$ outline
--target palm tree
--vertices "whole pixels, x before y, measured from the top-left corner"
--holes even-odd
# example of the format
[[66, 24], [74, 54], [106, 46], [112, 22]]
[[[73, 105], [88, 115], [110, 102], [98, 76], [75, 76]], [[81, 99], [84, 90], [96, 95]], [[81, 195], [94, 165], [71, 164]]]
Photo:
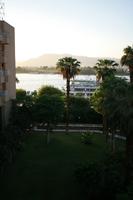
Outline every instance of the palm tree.
[[94, 67], [95, 71], [96, 69], [96, 77], [99, 82], [101, 78], [103, 82], [106, 78], [107, 77], [113, 76], [116, 70], [116, 69], [113, 67], [118, 66], [118, 62], [117, 64], [114, 60], [103, 59], [99, 59], [95, 66]]
[[133, 182], [133, 84], [130, 84], [127, 90], [127, 92], [124, 96], [124, 97], [121, 102], [121, 112], [123, 116], [124, 125], [125, 125], [126, 140], [126, 166], [127, 184]]
[[71, 57], [66, 57], [59, 59], [56, 65], [57, 65], [57, 69], [59, 69], [63, 75], [63, 78], [66, 79], [66, 130], [68, 133], [69, 117], [69, 104], [70, 88], [70, 80], [72, 77], [73, 79], [75, 75], [79, 73], [80, 62], [76, 59]]
[[121, 65], [124, 66], [128, 66], [130, 75], [130, 84], [131, 82], [130, 88], [127, 94], [128, 98], [126, 98], [127, 102], [124, 102], [123, 107], [122, 107], [124, 110], [124, 115], [126, 115], [125, 120], [127, 120], [127, 127], [126, 132], [127, 130], [126, 145], [126, 155], [127, 173], [127, 182], [129, 182], [133, 181], [133, 147], [133, 47], [129, 46], [128, 46], [123, 50], [124, 54], [121, 58]]
[[128, 65], [130, 76], [130, 82], [133, 83], [133, 47], [129, 46], [128, 46], [123, 50], [124, 54], [121, 58], [121, 62], [120, 60], [122, 66], [126, 65], [127, 67]]
[[[113, 67], [118, 66], [118, 62], [117, 64], [114, 60], [104, 59], [99, 59], [95, 66], [94, 67], [95, 71], [96, 69], [96, 77], [97, 81], [101, 81], [99, 80], [105, 81], [107, 77], [108, 78], [114, 76], [114, 74], [116, 70], [116, 69]], [[103, 111], [103, 131], [106, 136], [106, 143], [108, 140], [108, 130], [107, 115], [105, 111]]]

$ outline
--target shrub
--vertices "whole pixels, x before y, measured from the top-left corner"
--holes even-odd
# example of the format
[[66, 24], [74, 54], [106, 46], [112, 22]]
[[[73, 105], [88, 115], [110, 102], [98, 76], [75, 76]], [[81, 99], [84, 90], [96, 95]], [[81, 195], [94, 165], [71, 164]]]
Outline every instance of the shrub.
[[96, 161], [91, 162], [87, 161], [88, 162], [82, 163], [77, 167], [75, 171], [75, 175], [77, 180], [82, 186], [86, 190], [91, 190], [95, 189], [94, 190], [98, 188], [99, 182], [99, 178], [100, 180], [102, 173], [101, 175], [102, 171], [101, 170], [102, 166], [101, 168], [101, 163], [99, 163]]
[[82, 133], [81, 138], [81, 142], [88, 145], [92, 144], [93, 136], [93, 134], [89, 132], [85, 133]]
[[96, 200], [100, 198], [105, 199], [107, 198], [111, 200], [115, 199], [115, 196], [117, 193], [122, 191], [124, 186], [124, 175], [123, 171], [122, 164], [121, 160], [116, 157], [114, 157], [110, 154], [100, 161], [86, 162], [82, 164], [82, 163], [76, 168], [75, 172], [75, 176], [78, 183], [81, 184], [82, 188], [86, 193], [88, 199], [89, 198], [96, 199]]
[[131, 197], [130, 199], [127, 193], [121, 193], [116, 196], [116, 200], [132, 200]]
[[133, 200], [133, 183], [129, 184], [131, 185], [128, 185], [127, 189], [126, 187], [124, 192], [123, 190], [123, 192], [118, 194], [116, 200]]
[[3, 173], [3, 171], [8, 164], [14, 161], [15, 157], [17, 151], [21, 149], [22, 145], [22, 133], [18, 127], [12, 125], [8, 125], [0, 134], [0, 173]]

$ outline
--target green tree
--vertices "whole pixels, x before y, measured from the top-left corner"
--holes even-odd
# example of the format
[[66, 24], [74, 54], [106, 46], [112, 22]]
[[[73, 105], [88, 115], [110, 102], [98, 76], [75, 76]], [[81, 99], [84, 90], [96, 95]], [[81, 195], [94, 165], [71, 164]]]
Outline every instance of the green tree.
[[133, 47], [129, 46], [128, 46], [123, 50], [124, 54], [121, 58], [121, 65], [124, 66], [124, 65], [128, 66], [130, 75], [130, 82], [131, 84], [128, 91], [126, 96], [123, 101], [123, 105], [122, 109], [125, 114], [125, 119], [127, 123], [127, 141], [126, 145], [127, 157], [127, 178], [127, 182], [129, 182], [133, 181], [133, 156], [132, 158], [133, 152], [133, 85], [132, 87], [133, 83]]
[[91, 98], [91, 102], [95, 110], [103, 115], [103, 117], [106, 116], [106, 139], [108, 139], [108, 133], [110, 127], [112, 130], [112, 132], [119, 127], [120, 129], [120, 121], [122, 125], [123, 118], [122, 109], [123, 105], [122, 104], [125, 95], [127, 95], [127, 93], [128, 83], [124, 80], [120, 78], [114, 77], [110, 77], [103, 82], [97, 90], [92, 96]]
[[[94, 68], [96, 72], [96, 77], [99, 82], [100, 80], [105, 81], [107, 78], [112, 77], [113, 77], [116, 71], [116, 70], [117, 69], [113, 68], [119, 65], [113, 60], [103, 59], [99, 59], [95, 66], [94, 67]], [[106, 133], [106, 139], [108, 139], [107, 121], [106, 112], [105, 110], [102, 111], [103, 121], [103, 129], [105, 135]]]
[[19, 124], [19, 126], [23, 129], [25, 129], [29, 127], [34, 124], [33, 117], [33, 113], [32, 115], [33, 107], [34, 103], [37, 96], [37, 92], [36, 91], [32, 92], [27, 92], [26, 90], [22, 89], [17, 89], [16, 92], [16, 105], [14, 109], [15, 109], [14, 118], [15, 124]]
[[42, 86], [38, 91], [38, 96], [47, 95], [56, 95], [63, 96], [63, 92], [59, 89], [52, 86]]
[[123, 50], [124, 54], [121, 58], [121, 65], [123, 66], [125, 66], [123, 65], [128, 66], [130, 75], [130, 82], [133, 83], [133, 47], [129, 46], [128, 46]]
[[70, 86], [70, 80], [72, 77], [73, 79], [75, 75], [79, 73], [80, 62], [76, 59], [71, 57], [66, 57], [59, 59], [57, 63], [57, 69], [59, 69], [63, 75], [63, 78], [67, 79], [66, 80], [66, 132], [68, 132], [69, 120], [69, 102]]
[[113, 60], [103, 59], [99, 59], [95, 66], [94, 67], [94, 68], [96, 72], [96, 77], [99, 82], [101, 78], [102, 80], [103, 81], [108, 77], [113, 76], [116, 71], [116, 70], [117, 69], [113, 68], [119, 65]]
[[127, 182], [128, 184], [132, 182], [133, 182], [133, 86], [132, 84], [130, 85], [129, 86], [125, 96], [124, 97], [121, 103], [121, 112], [123, 115], [124, 116], [123, 119], [125, 125], [126, 139], [126, 163], [127, 171], [126, 169], [127, 175]]
[[[117, 87], [115, 87], [115, 93], [112, 92], [111, 96], [113, 95], [114, 97], [113, 102], [109, 104], [112, 104], [112, 108], [108, 105], [109, 110], [110, 108], [110, 114], [112, 114], [112, 123], [115, 125], [119, 118], [120, 122], [120, 127], [122, 127], [122, 131], [126, 136], [126, 158], [125, 162], [126, 170], [126, 183], [128, 184], [132, 182], [133, 182], [133, 87], [132, 83], [131, 85], [127, 83], [126, 84], [122, 84], [122, 81], [121, 84], [117, 85]], [[117, 105], [114, 108], [113, 104]]]
[[22, 106], [24, 105], [28, 108], [32, 107], [32, 106], [37, 95], [37, 92], [36, 91], [32, 92], [27, 92], [26, 90], [22, 89], [16, 89], [16, 101], [17, 105]]
[[107, 123], [107, 116], [106, 111], [103, 105], [104, 101], [104, 92], [101, 84], [100, 86], [93, 94], [90, 99], [91, 104], [94, 110], [99, 113], [103, 116], [103, 132], [106, 136], [106, 142], [108, 138]]
[[64, 103], [63, 98], [57, 95], [41, 95], [43, 96], [38, 96], [38, 98], [36, 100], [34, 107], [34, 118], [36, 122], [46, 124], [47, 130], [47, 143], [49, 143], [49, 133], [51, 129], [51, 127], [61, 121], [63, 117], [64, 109]]
[[128, 83], [124, 80], [120, 78], [114, 78], [116, 77], [108, 79], [107, 80], [103, 82], [98, 90], [94, 94], [91, 99], [92, 104], [96, 110], [102, 114], [106, 111], [107, 122], [108, 122], [107, 126], [108, 130], [110, 128], [112, 132], [112, 136], [114, 135], [116, 130], [120, 129], [123, 135], [124, 133], [126, 137], [126, 157], [125, 161], [126, 171], [126, 183], [128, 184], [132, 182], [133, 180], [133, 128], [133, 85]]
[[22, 104], [25, 102], [26, 98], [26, 90], [22, 89], [16, 89], [16, 97], [17, 103]]
[[93, 110], [95, 109], [92, 109], [90, 104], [89, 99], [87, 99], [83, 97], [77, 97], [71, 96], [70, 99], [70, 121], [74, 123], [101, 123], [101, 115], [100, 115], [95, 111]]
[[[114, 136], [116, 132], [116, 130], [121, 130], [121, 132], [125, 132], [125, 126], [126, 124], [124, 118], [125, 113], [123, 112], [122, 114], [123, 104], [124, 98], [127, 97], [128, 85], [128, 83], [123, 79], [117, 77], [113, 77], [107, 80], [102, 84], [104, 92], [104, 100], [103, 104], [104, 108], [106, 111], [108, 126], [107, 128], [109, 129], [112, 135], [112, 149], [114, 152], [115, 148]], [[125, 111], [128, 112], [128, 111], [129, 110]], [[124, 119], [124, 124], [123, 122]]]

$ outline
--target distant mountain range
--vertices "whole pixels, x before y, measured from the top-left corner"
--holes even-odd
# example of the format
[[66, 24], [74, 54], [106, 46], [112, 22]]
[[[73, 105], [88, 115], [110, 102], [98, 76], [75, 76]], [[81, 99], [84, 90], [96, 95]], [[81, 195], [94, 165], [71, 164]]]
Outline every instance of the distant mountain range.
[[[81, 66], [83, 67], [87, 67], [88, 66], [93, 67], [96, 63], [98, 59], [102, 59], [103, 58], [93, 57], [77, 56], [76, 56], [69, 54], [45, 54], [36, 58], [31, 59], [26, 61], [21, 62], [17, 62], [16, 64], [17, 66], [30, 67], [38, 67], [42, 66], [55, 67], [58, 60], [59, 59], [65, 57], [71, 57], [75, 58], [79, 61], [81, 62]], [[113, 58], [106, 58], [108, 59], [112, 59], [119, 63], [119, 59]]]

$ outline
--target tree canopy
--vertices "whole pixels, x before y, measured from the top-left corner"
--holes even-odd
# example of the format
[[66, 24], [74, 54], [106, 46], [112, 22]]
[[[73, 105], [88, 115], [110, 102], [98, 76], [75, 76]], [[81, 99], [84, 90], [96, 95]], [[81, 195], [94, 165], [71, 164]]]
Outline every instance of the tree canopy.
[[52, 86], [44, 86], [46, 85], [43, 86], [39, 89], [37, 93], [39, 95], [37, 96], [48, 95], [56, 95], [63, 96], [63, 92], [59, 89]]
[[64, 109], [64, 105], [63, 98], [57, 95], [41, 95], [43, 96], [39, 96], [36, 101], [34, 107], [34, 115], [35, 121], [40, 122], [38, 123], [55, 124], [61, 121], [61, 120], [63, 116]]
[[95, 66], [94, 67], [94, 68], [96, 72], [96, 77], [99, 82], [101, 78], [103, 82], [107, 77], [112, 76], [113, 76], [116, 71], [115, 67], [118, 66], [118, 62], [117, 64], [114, 60], [103, 59], [99, 59]]
[[70, 78], [74, 78], [75, 75], [79, 73], [80, 69], [79, 70], [80, 64], [80, 63], [77, 59], [70, 57], [65, 57], [60, 59], [59, 59], [56, 65], [57, 67], [57, 69], [59, 69], [63, 75], [63, 78], [70, 79]]
[[121, 58], [121, 65], [123, 66], [125, 66], [123, 65], [128, 66], [130, 75], [130, 82], [133, 83], [133, 47], [129, 46], [128, 46], [123, 50], [124, 54]]

